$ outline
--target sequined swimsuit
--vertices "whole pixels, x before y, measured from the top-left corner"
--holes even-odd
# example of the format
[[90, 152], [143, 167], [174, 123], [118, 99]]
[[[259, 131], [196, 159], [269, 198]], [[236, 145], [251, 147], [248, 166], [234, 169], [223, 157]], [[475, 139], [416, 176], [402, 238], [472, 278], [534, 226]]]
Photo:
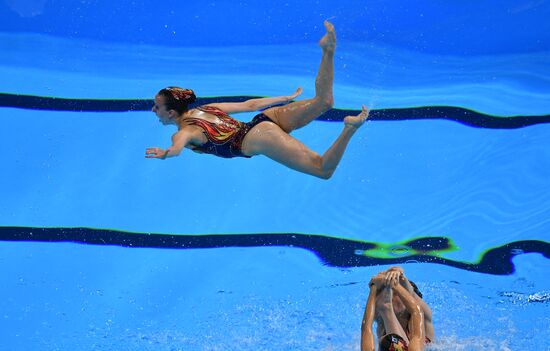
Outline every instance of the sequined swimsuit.
[[243, 141], [246, 135], [253, 127], [262, 122], [269, 121], [273, 122], [269, 117], [262, 113], [255, 116], [252, 121], [245, 123], [236, 120], [220, 109], [212, 106], [205, 105], [197, 108], [198, 110], [216, 116], [219, 121], [213, 122], [199, 118], [187, 118], [184, 120], [186, 124], [200, 127], [207, 138], [207, 142], [201, 145], [194, 146], [192, 150], [203, 153], [212, 154], [223, 158], [242, 157], [250, 158], [251, 156], [244, 155], [241, 150]]

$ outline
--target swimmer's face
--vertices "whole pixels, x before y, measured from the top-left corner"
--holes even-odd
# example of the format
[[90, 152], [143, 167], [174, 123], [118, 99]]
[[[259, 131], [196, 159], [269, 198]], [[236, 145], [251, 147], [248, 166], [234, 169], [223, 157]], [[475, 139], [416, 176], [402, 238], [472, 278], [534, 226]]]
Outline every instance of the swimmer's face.
[[159, 119], [160, 122], [164, 125], [172, 124], [173, 122], [170, 111], [166, 109], [165, 100], [164, 102], [164, 97], [160, 96], [161, 95], [156, 95], [154, 100], [154, 104], [151, 111], [156, 114], [156, 115]]

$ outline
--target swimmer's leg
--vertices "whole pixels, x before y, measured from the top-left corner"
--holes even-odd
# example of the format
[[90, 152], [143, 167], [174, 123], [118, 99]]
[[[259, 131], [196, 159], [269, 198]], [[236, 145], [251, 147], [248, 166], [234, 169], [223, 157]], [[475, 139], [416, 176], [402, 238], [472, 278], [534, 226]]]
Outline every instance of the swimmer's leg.
[[243, 142], [242, 151], [248, 155], [262, 154], [292, 169], [324, 179], [328, 179], [332, 176], [340, 161], [351, 138], [359, 127], [363, 124], [368, 115], [368, 111], [366, 109], [357, 116], [346, 116], [344, 129], [327, 151], [321, 156], [284, 131], [275, 123], [267, 122], [260, 123], [251, 130], [246, 136]]
[[316, 79], [316, 95], [313, 99], [309, 99], [296, 102], [283, 106], [267, 109], [264, 113], [279, 125], [285, 132], [289, 133], [294, 130], [302, 127], [306, 125], [323, 113], [329, 110], [333, 105], [333, 84], [334, 66], [333, 61], [336, 42], [336, 37], [333, 25], [329, 21], [324, 21], [326, 33], [320, 41], [320, 45], [322, 49], [322, 59]]

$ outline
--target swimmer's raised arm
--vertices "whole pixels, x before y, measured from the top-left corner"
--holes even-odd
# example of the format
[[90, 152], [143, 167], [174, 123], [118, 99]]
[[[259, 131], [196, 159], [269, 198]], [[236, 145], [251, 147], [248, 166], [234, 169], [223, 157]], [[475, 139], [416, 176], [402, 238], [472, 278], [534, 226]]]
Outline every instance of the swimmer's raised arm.
[[164, 149], [157, 147], [146, 148], [146, 158], [154, 158], [165, 159], [169, 157], [174, 157], [179, 155], [184, 147], [188, 145], [193, 139], [193, 135], [190, 130], [185, 128], [175, 133], [172, 137], [172, 145], [166, 149]]
[[251, 99], [243, 102], [237, 103], [216, 103], [208, 104], [208, 106], [213, 106], [218, 108], [227, 113], [253, 112], [264, 108], [270, 106], [291, 101], [302, 93], [302, 89], [300, 86], [294, 93], [288, 96], [271, 97], [267, 98], [261, 98]]
[[422, 296], [418, 295], [411, 283], [405, 275], [403, 267], [397, 266], [393, 266], [385, 272], [386, 278], [386, 284], [391, 286], [394, 282], [399, 281], [402, 285], [415, 299], [422, 309], [424, 314], [425, 320], [431, 324], [432, 316], [432, 311], [422, 298]]
[[416, 292], [411, 283], [405, 275], [406, 274], [401, 274], [400, 280], [403, 286], [413, 297], [422, 310], [424, 318], [425, 328], [425, 332], [426, 336], [432, 341], [436, 340], [435, 339], [435, 330], [433, 325], [433, 321], [432, 310], [419, 294], [420, 292], [417, 293], [417, 289]]
[[409, 325], [409, 351], [423, 351], [424, 349], [425, 336], [424, 315], [421, 307], [413, 295], [397, 282], [394, 282], [391, 287], [393, 290], [399, 297], [405, 306], [411, 317]]
[[404, 289], [408, 291], [415, 300], [420, 307], [422, 311], [424, 319], [425, 332], [425, 336], [431, 341], [435, 341], [435, 328], [434, 330], [432, 311], [428, 304], [423, 300], [422, 295], [416, 286], [412, 284], [405, 275], [403, 267], [398, 266], [393, 266], [388, 269], [385, 273], [386, 285], [392, 286], [395, 282], [399, 282]]
[[365, 309], [361, 327], [361, 351], [375, 351], [375, 346], [374, 335], [372, 329], [373, 324], [375, 315], [375, 306], [378, 286], [372, 279], [369, 285], [370, 291]]

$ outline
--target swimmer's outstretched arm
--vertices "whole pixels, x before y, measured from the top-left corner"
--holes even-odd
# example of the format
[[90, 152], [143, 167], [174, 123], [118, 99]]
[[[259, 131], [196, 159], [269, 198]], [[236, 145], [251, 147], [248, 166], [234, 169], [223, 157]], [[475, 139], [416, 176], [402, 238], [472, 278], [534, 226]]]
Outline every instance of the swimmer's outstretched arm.
[[222, 110], [227, 113], [231, 113], [250, 112], [257, 111], [266, 107], [282, 103], [288, 102], [294, 99], [302, 93], [302, 89], [300, 86], [294, 93], [288, 96], [284, 96], [264, 98], [251, 99], [243, 102], [237, 103], [216, 103], [208, 104], [208, 106], [213, 106], [218, 108]]
[[377, 290], [383, 282], [380, 276], [375, 276], [369, 283], [370, 290], [365, 309], [361, 327], [361, 351], [375, 351], [375, 346], [374, 335], [372, 329], [373, 324], [375, 315], [375, 307], [377, 294]]
[[415, 293], [413, 288], [410, 282], [407, 278], [404, 273], [401, 276], [401, 281], [405, 283], [403, 284], [405, 288], [412, 295], [416, 302], [420, 307], [423, 313], [425, 332], [425, 336], [429, 338], [433, 342], [435, 339], [435, 328], [434, 330], [432, 311], [426, 302], [419, 296]]
[[186, 129], [182, 129], [174, 134], [172, 137], [172, 145], [166, 149], [155, 147], [147, 148], [145, 158], [154, 158], [165, 159], [169, 157], [174, 157], [179, 155], [184, 147], [191, 141], [193, 140], [193, 134]]
[[411, 293], [409, 292], [401, 285], [397, 281], [393, 281], [391, 288], [399, 297], [405, 306], [411, 316], [411, 320], [409, 324], [410, 331], [409, 340], [409, 351], [423, 351], [424, 349], [425, 336], [424, 315], [421, 307]]
[[401, 283], [404, 288], [408, 291], [415, 300], [417, 304], [421, 307], [423, 313], [424, 319], [426, 336], [430, 338], [432, 342], [435, 338], [435, 332], [433, 324], [432, 310], [422, 298], [415, 293], [413, 288], [409, 280], [405, 275], [403, 267], [395, 266], [386, 271], [386, 284], [390, 285], [397, 281]]

